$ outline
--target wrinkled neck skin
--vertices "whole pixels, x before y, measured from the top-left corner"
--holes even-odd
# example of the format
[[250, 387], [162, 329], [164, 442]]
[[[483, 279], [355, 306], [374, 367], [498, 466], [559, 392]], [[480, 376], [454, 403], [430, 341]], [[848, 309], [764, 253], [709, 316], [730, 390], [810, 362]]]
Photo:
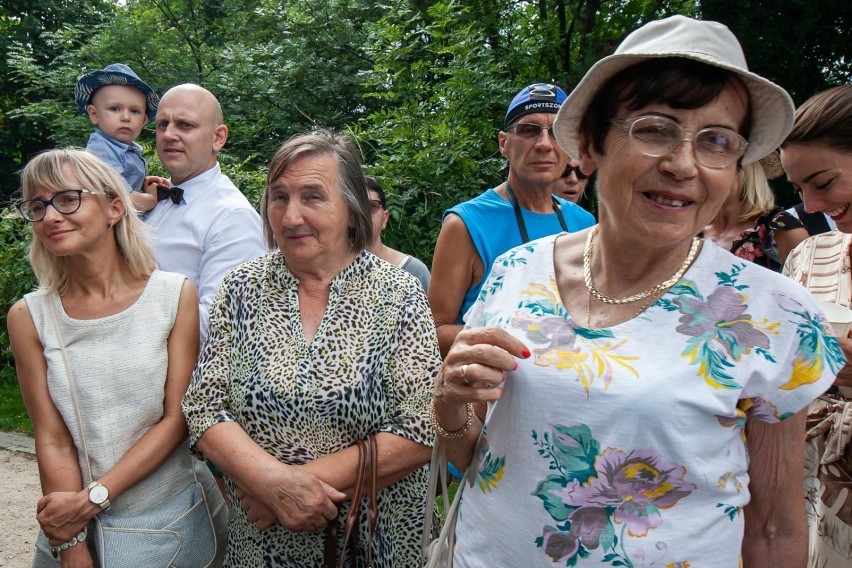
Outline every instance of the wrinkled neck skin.
[[603, 210], [601, 216], [596, 237], [593, 242], [591, 267], [594, 281], [597, 288], [612, 296], [625, 296], [645, 289], [664, 281], [677, 271], [686, 258], [692, 244], [692, 238], [675, 243], [663, 242], [658, 244], [648, 242], [639, 237], [620, 231], [607, 217]]
[[[538, 213], [549, 213], [553, 212], [552, 196], [550, 192], [551, 183], [545, 184], [540, 186], [522, 182], [510, 168], [508, 181], [520, 207], [526, 210]], [[506, 184], [504, 183], [497, 187], [498, 193], [504, 198], [509, 200], [506, 190]]]

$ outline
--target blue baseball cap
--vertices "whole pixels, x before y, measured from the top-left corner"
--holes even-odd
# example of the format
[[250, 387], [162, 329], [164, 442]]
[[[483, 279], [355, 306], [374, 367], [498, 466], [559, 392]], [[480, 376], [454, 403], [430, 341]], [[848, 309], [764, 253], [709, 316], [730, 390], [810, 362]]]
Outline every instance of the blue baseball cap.
[[107, 65], [103, 70], [94, 71], [84, 75], [77, 80], [74, 91], [75, 100], [78, 108], [83, 114], [87, 114], [87, 107], [91, 102], [92, 97], [98, 88], [109, 85], [124, 85], [134, 87], [140, 90], [146, 96], [146, 115], [149, 123], [155, 119], [159, 101], [159, 97], [153, 89], [141, 80], [138, 76], [129, 66], [119, 63]]
[[523, 115], [535, 113], [557, 113], [561, 105], [567, 98], [566, 93], [558, 86], [546, 83], [536, 83], [528, 86], [521, 90], [512, 100], [507, 110], [504, 123], [504, 128], [510, 125]]

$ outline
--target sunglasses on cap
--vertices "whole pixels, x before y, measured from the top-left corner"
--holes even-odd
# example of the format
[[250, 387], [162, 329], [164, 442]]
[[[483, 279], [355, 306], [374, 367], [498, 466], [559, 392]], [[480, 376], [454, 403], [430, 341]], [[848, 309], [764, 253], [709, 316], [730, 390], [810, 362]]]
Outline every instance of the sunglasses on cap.
[[572, 166], [569, 164], [559, 178], [566, 178], [570, 176], [573, 171], [579, 181], [587, 180], [590, 176], [585, 174], [581, 171], [579, 166]]

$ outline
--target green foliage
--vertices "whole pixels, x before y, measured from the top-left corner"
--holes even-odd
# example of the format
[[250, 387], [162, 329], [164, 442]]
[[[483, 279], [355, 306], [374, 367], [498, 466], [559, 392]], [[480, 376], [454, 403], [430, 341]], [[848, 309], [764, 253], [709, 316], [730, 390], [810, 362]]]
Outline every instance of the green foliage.
[[[367, 172], [376, 176], [387, 192], [391, 219], [384, 238], [389, 245], [430, 262], [443, 210], [501, 182], [505, 165], [496, 143], [507, 103], [523, 85], [552, 80], [570, 90], [592, 63], [609, 54], [630, 31], [653, 19], [678, 13], [726, 21], [741, 39], [751, 66], [789, 89], [798, 103], [825, 86], [850, 81], [852, 3], [827, 0], [816, 8], [805, 0], [761, 0], [745, 3], [728, 0], [402, 0], [145, 0], [73, 2], [69, 0], [8, 0], [0, 6], [0, 156], [0, 190], [6, 198], [17, 190], [16, 173], [33, 153], [50, 146], [83, 146], [94, 126], [76, 110], [71, 92], [78, 75], [118, 61], [127, 63], [160, 94], [177, 83], [196, 82], [211, 90], [221, 101], [230, 137], [219, 158], [225, 172], [257, 205], [265, 182], [265, 166], [279, 145], [290, 136], [320, 126], [351, 134], [361, 146]], [[4, 217], [1, 221], [0, 293], [5, 307], [34, 285], [26, 261], [26, 234], [23, 227]], [[149, 126], [139, 139], [152, 174], [164, 174], [156, 155], [153, 129]], [[0, 335], [0, 378], [9, 375], [11, 362], [4, 327]], [[794, 64], [780, 53], [796, 53]]]
[[424, 11], [398, 9], [371, 26], [367, 52], [376, 64], [361, 76], [370, 99], [380, 100], [380, 108], [359, 123], [354, 132], [362, 146], [367, 170], [386, 188], [391, 218], [386, 239], [390, 245], [415, 255], [429, 263], [441, 221], [440, 212], [500, 181], [499, 173], [503, 164], [497, 152], [496, 138], [501, 114], [514, 93], [501, 63], [494, 59], [485, 39], [474, 23], [469, 20], [469, 12], [455, 2], [437, 2]]
[[18, 431], [33, 434], [33, 429], [26, 408], [21, 397], [17, 381], [11, 380], [0, 379], [0, 431]]
[[751, 69], [783, 86], [798, 105], [814, 94], [827, 88], [852, 81], [852, 2], [814, 2], [807, 0], [755, 0], [745, 3], [734, 0], [702, 0], [701, 5], [703, 17], [723, 22], [730, 27], [740, 40]]
[[12, 305], [25, 294], [35, 288], [35, 279], [28, 261], [28, 251], [30, 239], [30, 229], [13, 208], [7, 207], [0, 214], [0, 315], [0, 384], [13, 383], [17, 389], [17, 382], [14, 367], [14, 361], [9, 344], [6, 322], [6, 316]]
[[[111, 16], [114, 3], [104, 0], [93, 0], [82, 3], [70, 0], [6, 0], [0, 4], [0, 36], [4, 37], [0, 45], [0, 155], [4, 156], [0, 163], [0, 196], [9, 196], [16, 188], [16, 172], [31, 155], [52, 144], [54, 128], [49, 114], [15, 115], [14, 110], [52, 98], [52, 93], [44, 93], [32, 88], [28, 75], [22, 75], [17, 68], [22, 52], [34, 68], [51, 65], [66, 52], [78, 49], [84, 39], [91, 37], [91, 30]], [[78, 36], [76, 41], [55, 41], [65, 26], [73, 22], [78, 29], [89, 30], [87, 34]], [[66, 84], [66, 98], [71, 88]]]

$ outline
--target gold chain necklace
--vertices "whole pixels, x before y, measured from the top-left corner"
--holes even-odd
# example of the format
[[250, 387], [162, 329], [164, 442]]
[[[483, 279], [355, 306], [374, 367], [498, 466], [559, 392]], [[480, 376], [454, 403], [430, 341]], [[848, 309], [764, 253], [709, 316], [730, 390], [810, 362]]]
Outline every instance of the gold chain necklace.
[[656, 294], [672, 286], [680, 280], [695, 258], [701, 243], [701, 239], [694, 238], [688, 254], [683, 263], [671, 277], [646, 291], [624, 297], [613, 297], [605, 295], [596, 289], [592, 281], [591, 270], [592, 251], [594, 239], [597, 233], [598, 226], [594, 226], [588, 234], [583, 254], [583, 260], [584, 282], [590, 294], [600, 301], [609, 304], [625, 304], [635, 302]]
[[[586, 307], [587, 309], [586, 328], [591, 330], [591, 304], [592, 294], [590, 290], [587, 297], [587, 303]], [[647, 309], [651, 306], [654, 301], [652, 296], [648, 301], [644, 302], [640, 307], [633, 315], [631, 319], [635, 319]]]

